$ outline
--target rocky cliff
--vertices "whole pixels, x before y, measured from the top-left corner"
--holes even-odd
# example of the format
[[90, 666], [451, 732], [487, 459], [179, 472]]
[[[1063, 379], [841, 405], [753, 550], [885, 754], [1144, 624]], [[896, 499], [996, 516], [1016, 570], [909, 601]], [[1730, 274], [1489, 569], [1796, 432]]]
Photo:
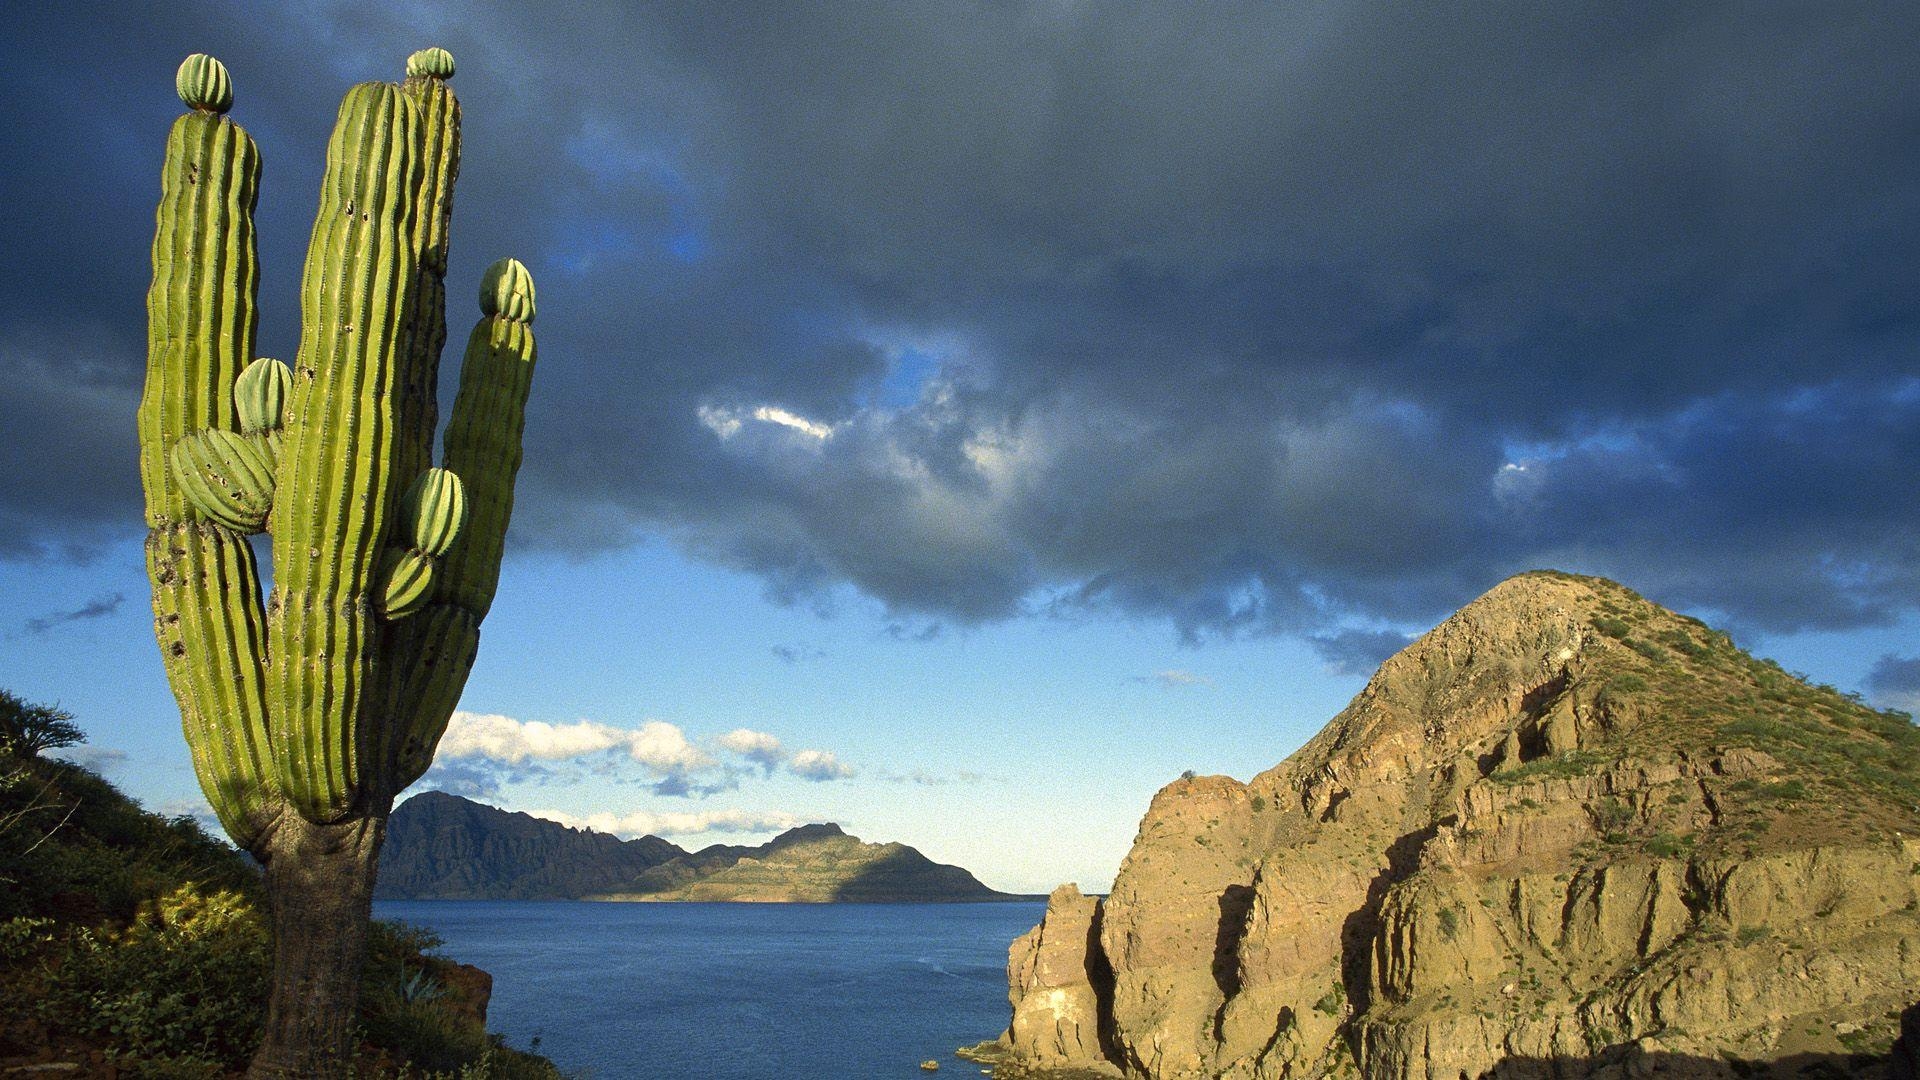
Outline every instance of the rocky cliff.
[[652, 835], [628, 841], [606, 834], [570, 827], [522, 813], [512, 813], [446, 793], [430, 791], [408, 798], [391, 816], [382, 853], [375, 897], [382, 899], [568, 899], [623, 886], [654, 866], [688, 854], [676, 845]]
[[1294, 755], [1246, 784], [1223, 776], [1179, 779], [1155, 796], [1108, 898], [1056, 890], [1043, 922], [1011, 947], [1007, 1074], [1041, 1070], [1159, 1078], [1352, 1076], [1452, 1080], [1486, 1076], [1689, 1075], [1852, 1074], [1877, 1068], [1920, 984], [1920, 736], [1907, 717], [1879, 712], [1740, 652], [1726, 636], [1603, 580], [1537, 572], [1506, 581], [1385, 663], [1351, 704]]
[[989, 889], [961, 867], [934, 863], [912, 847], [896, 843], [865, 843], [831, 824], [815, 824], [792, 829], [764, 845], [752, 848], [714, 846], [670, 861], [640, 874], [629, 887], [593, 897], [608, 900], [653, 901], [797, 902], [886, 902], [1003, 900], [1012, 898]]

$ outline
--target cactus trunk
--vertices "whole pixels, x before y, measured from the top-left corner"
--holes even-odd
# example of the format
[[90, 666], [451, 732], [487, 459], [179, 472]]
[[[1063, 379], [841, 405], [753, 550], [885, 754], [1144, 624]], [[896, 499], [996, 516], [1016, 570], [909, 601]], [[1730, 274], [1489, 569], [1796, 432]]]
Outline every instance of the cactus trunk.
[[[176, 82], [192, 112], [177, 121], [169, 139], [153, 249], [148, 372], [138, 420], [156, 634], [203, 791], [230, 836], [265, 865], [277, 966], [266, 1034], [250, 1076], [336, 1077], [348, 1074], [354, 1008], [378, 851], [393, 798], [427, 768], [476, 656], [479, 628], [497, 585], [534, 355], [532, 281], [519, 263], [503, 259], [488, 270], [446, 446], [446, 468], [431, 468], [449, 219], [459, 160], [459, 104], [446, 84], [454, 62], [442, 49], [411, 56], [406, 85], [364, 84], [347, 92], [334, 129], [301, 289], [302, 333], [294, 365], [253, 358], [256, 280], [253, 219], [260, 167], [253, 141], [224, 114], [233, 96], [226, 69], [210, 56], [189, 57]], [[251, 533], [270, 535], [274, 589], [264, 606]]]
[[337, 824], [319, 825], [294, 817], [276, 830], [264, 853], [266, 890], [275, 950], [274, 970], [263, 1039], [247, 1073], [249, 1080], [302, 1080], [340, 1075], [353, 1056], [360, 973], [363, 964], [379, 848], [385, 833], [386, 809]]

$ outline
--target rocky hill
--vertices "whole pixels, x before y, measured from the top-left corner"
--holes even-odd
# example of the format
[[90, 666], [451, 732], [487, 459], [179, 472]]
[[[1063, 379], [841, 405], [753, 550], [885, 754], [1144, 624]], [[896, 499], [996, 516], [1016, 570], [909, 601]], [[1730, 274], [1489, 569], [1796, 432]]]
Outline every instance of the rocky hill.
[[631, 841], [518, 813], [512, 813], [450, 794], [428, 790], [399, 805], [390, 818], [375, 895], [379, 899], [567, 899], [625, 886], [646, 870], [687, 854], [678, 846], [652, 835]]
[[1154, 797], [1109, 898], [1056, 890], [1043, 922], [1011, 947], [1012, 1023], [996, 1049], [1010, 1060], [1000, 1076], [1032, 1069], [1153, 1078], [1354, 1076], [1432, 1080], [1492, 1076], [1865, 1074], [1881, 1067], [1901, 1010], [1920, 994], [1920, 733], [1904, 715], [1880, 712], [1744, 654], [1724, 635], [1603, 580], [1540, 572], [1509, 579], [1386, 662], [1350, 705], [1293, 756], [1247, 783], [1220, 776], [1179, 779]]
[[1011, 898], [987, 888], [963, 868], [935, 863], [905, 844], [866, 844], [832, 824], [805, 824], [758, 846], [713, 845], [692, 853], [654, 835], [630, 840], [507, 811], [442, 792], [424, 792], [398, 806], [391, 817], [375, 897], [382, 899], [582, 899], [640, 901], [816, 902], [849, 901], [888, 902], [1000, 900]]
[[596, 899], [642, 901], [843, 902], [988, 901], [1014, 898], [990, 889], [960, 867], [935, 863], [913, 848], [897, 843], [865, 843], [829, 823], [798, 827], [757, 848], [711, 847], [644, 871], [629, 888], [591, 898]]

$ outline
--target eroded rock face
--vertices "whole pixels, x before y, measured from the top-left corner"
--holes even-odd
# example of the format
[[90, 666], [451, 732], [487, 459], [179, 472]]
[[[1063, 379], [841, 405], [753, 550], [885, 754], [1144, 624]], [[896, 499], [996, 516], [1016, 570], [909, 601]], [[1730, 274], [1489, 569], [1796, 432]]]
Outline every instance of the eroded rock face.
[[1101, 1020], [1111, 1005], [1112, 973], [1098, 944], [1100, 902], [1068, 883], [1052, 892], [1042, 923], [1016, 941], [1010, 949], [1008, 975], [1014, 1018], [1005, 1038], [1014, 1055], [1030, 1067], [1051, 1068], [1082, 1066], [1117, 1076], [1118, 1071], [1108, 1063]]
[[1094, 1069], [1152, 1078], [1421, 1077], [1750, 1074], [1770, 1063], [1851, 1069], [1886, 1051], [1920, 975], [1920, 736], [1908, 721], [1804, 683], [1735, 649], [1726, 637], [1601, 580], [1540, 572], [1509, 580], [1385, 663], [1350, 706], [1288, 760], [1245, 784], [1223, 777], [1182, 778], [1156, 795], [1108, 899], [1057, 891], [1042, 925], [1015, 943], [1008, 968], [1015, 1016], [1006, 1038], [1017, 1067]]

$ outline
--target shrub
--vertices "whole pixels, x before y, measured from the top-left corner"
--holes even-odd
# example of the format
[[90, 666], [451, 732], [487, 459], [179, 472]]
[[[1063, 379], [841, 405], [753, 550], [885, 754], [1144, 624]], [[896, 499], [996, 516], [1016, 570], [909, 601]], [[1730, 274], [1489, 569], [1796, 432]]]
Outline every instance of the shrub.
[[1681, 837], [1669, 832], [1661, 832], [1648, 840], [1645, 846], [1647, 853], [1656, 857], [1666, 859], [1676, 858], [1686, 853], [1693, 843], [1693, 837]]
[[65, 955], [49, 977], [41, 1007], [44, 1020], [61, 1027], [107, 1041], [117, 1049], [134, 1057], [174, 1059], [181, 1067], [235, 1065], [245, 1062], [259, 1038], [269, 981], [270, 951], [267, 932], [249, 902], [233, 892], [204, 893], [185, 885], [145, 907], [133, 924], [123, 931], [82, 930], [73, 937]]
[[1592, 618], [1591, 625], [1598, 631], [1604, 635], [1618, 639], [1626, 639], [1632, 633], [1632, 628], [1629, 623], [1621, 619], [1601, 615]]
[[1615, 798], [1608, 798], [1601, 801], [1593, 810], [1594, 823], [1599, 830], [1610, 833], [1625, 829], [1634, 822], [1636, 814], [1630, 805]]
[[1670, 629], [1655, 635], [1661, 643], [1693, 659], [1706, 659], [1711, 653], [1710, 648], [1700, 643], [1684, 630]]
[[1627, 639], [1623, 642], [1635, 651], [1648, 659], [1657, 663], [1664, 662], [1667, 658], [1665, 651], [1650, 643], [1639, 639]]
[[1585, 775], [1604, 762], [1604, 758], [1596, 752], [1575, 750], [1551, 757], [1537, 759], [1514, 768], [1502, 770], [1493, 774], [1492, 779], [1497, 782], [1509, 784], [1540, 777], [1566, 778]]
[[1318, 1012], [1331, 1017], [1337, 1017], [1344, 1009], [1346, 1001], [1346, 995], [1343, 984], [1337, 981], [1332, 983], [1328, 992], [1315, 1002], [1313, 1008]]

